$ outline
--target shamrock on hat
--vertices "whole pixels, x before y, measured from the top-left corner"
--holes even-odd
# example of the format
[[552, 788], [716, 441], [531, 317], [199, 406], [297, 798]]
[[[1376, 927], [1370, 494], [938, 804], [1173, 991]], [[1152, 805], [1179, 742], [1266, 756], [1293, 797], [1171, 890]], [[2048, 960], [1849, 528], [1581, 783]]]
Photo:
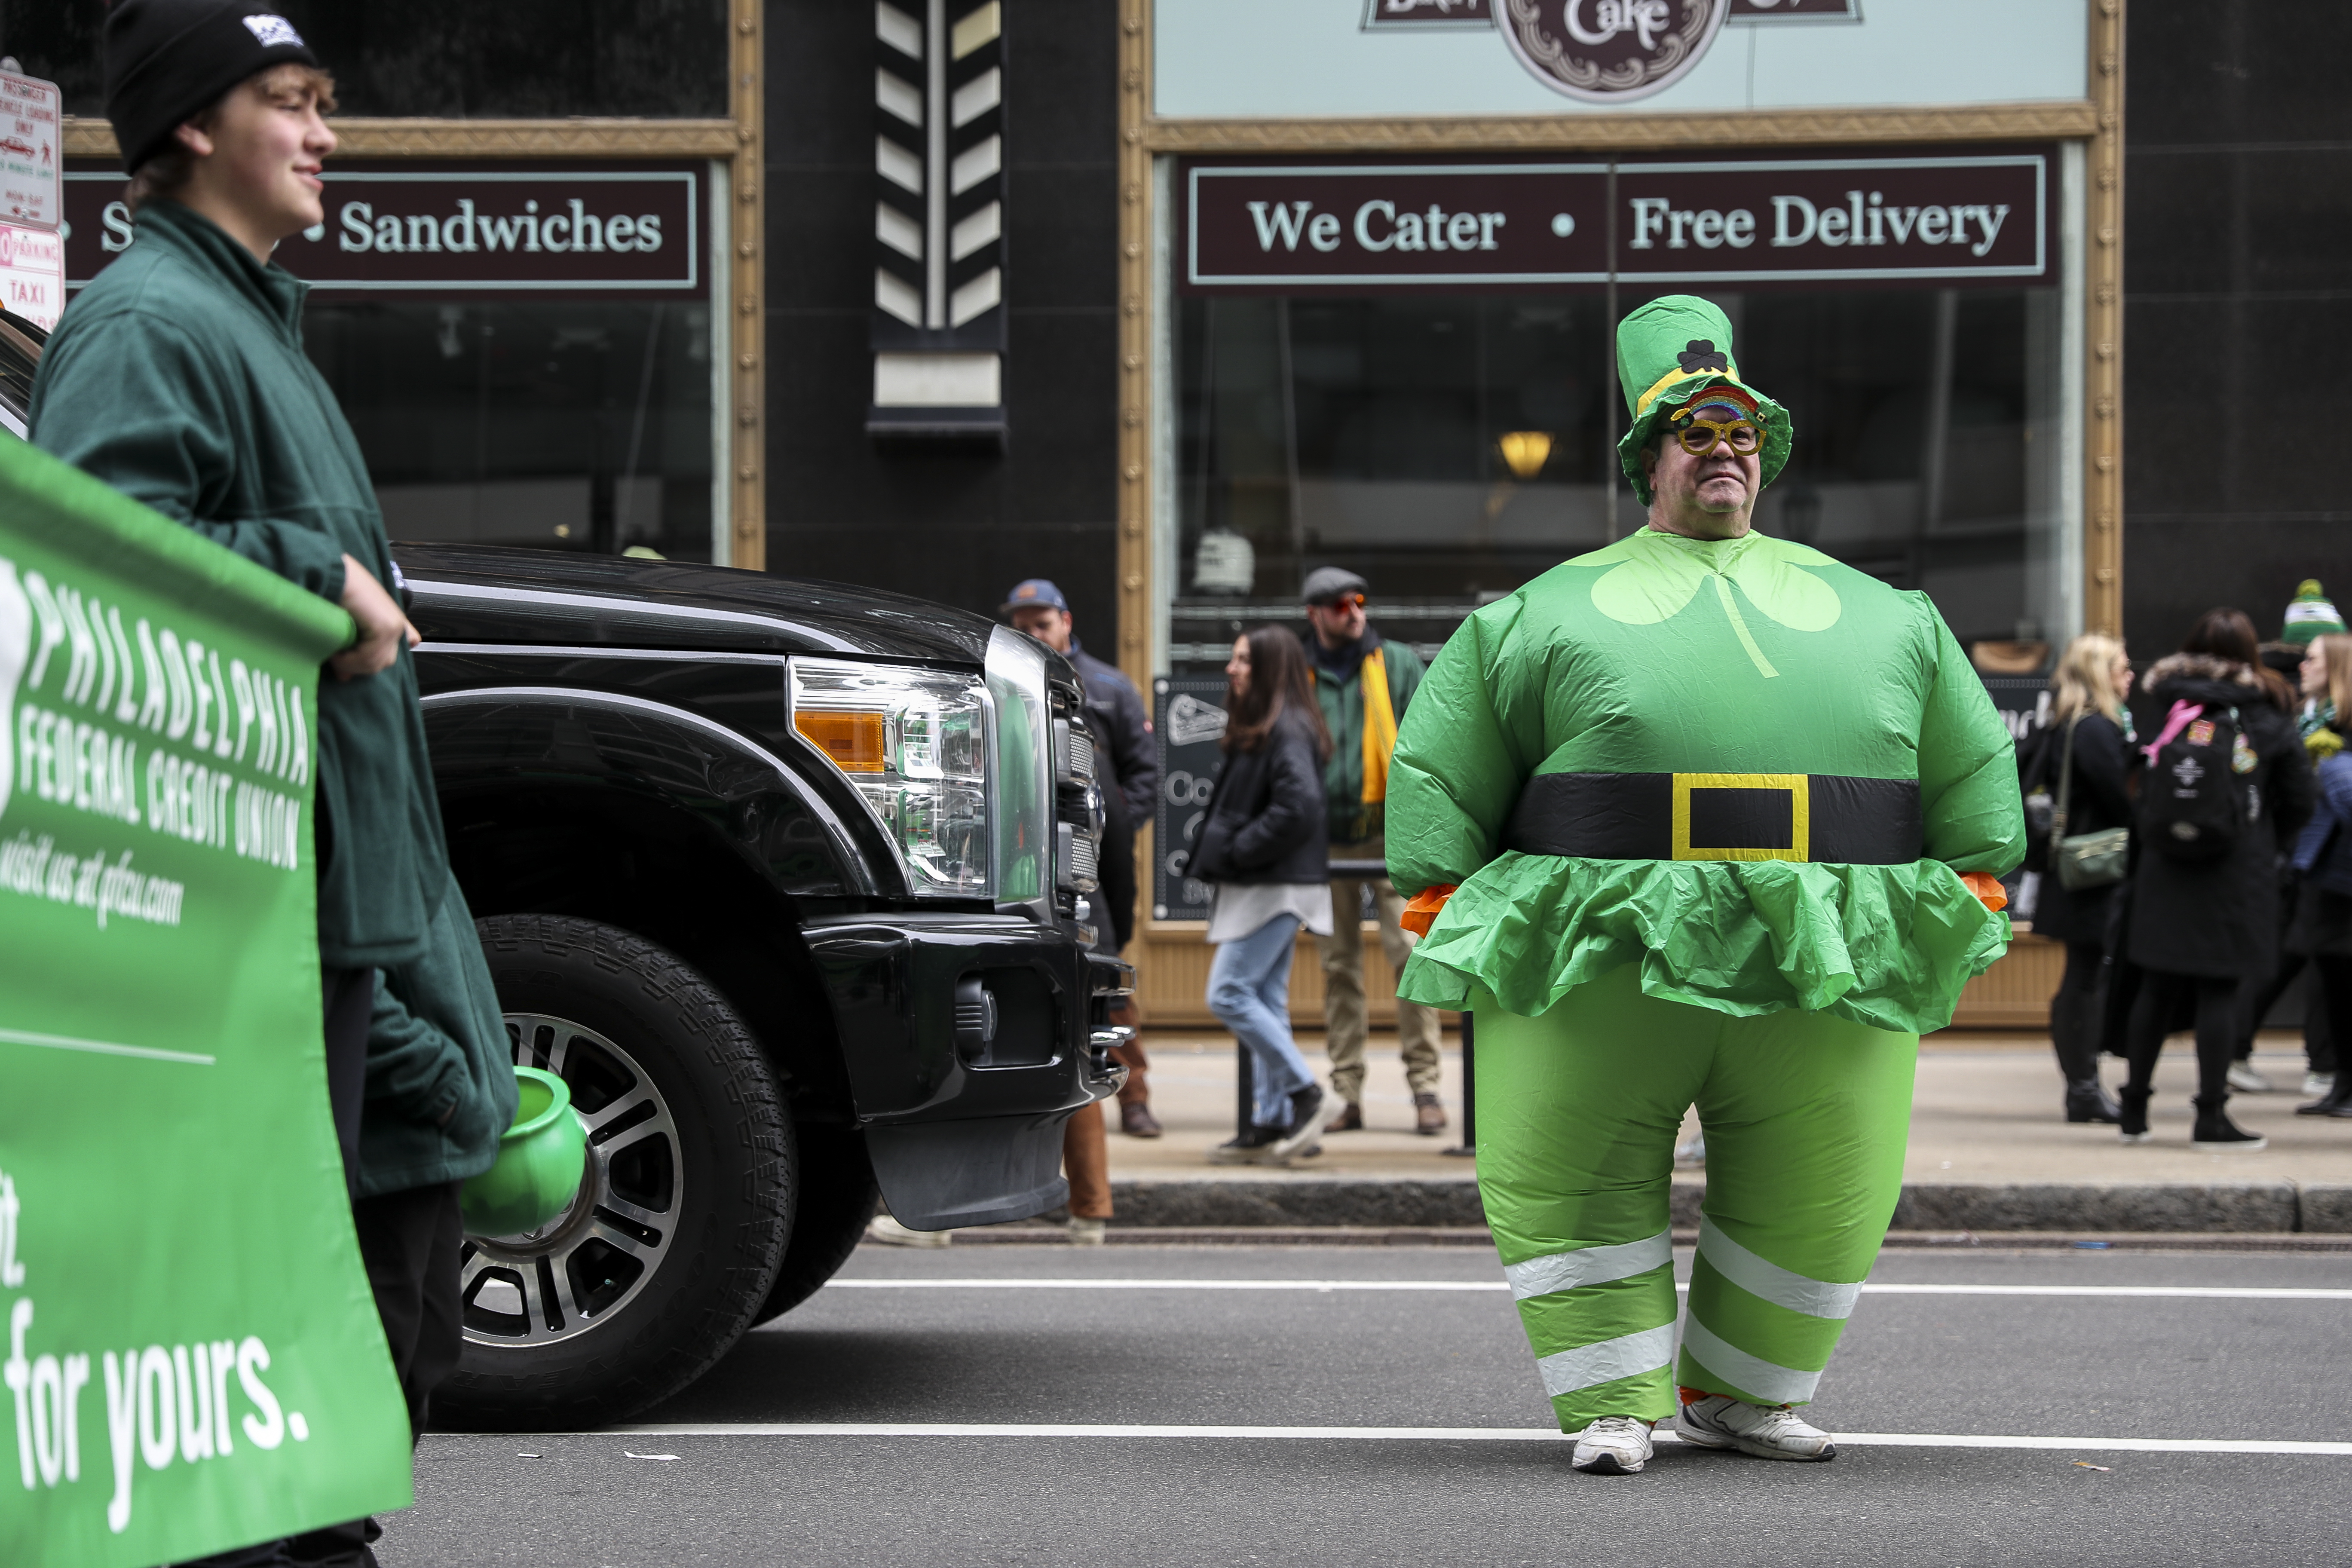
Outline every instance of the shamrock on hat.
[[1653, 496], [1640, 457], [1662, 419], [1706, 390], [1729, 384], [1755, 399], [1755, 421], [1764, 437], [1759, 457], [1761, 484], [1769, 485], [1786, 465], [1792, 443], [1792, 424], [1786, 409], [1742, 382], [1732, 352], [1733, 336], [1729, 321], [1714, 302], [1695, 296], [1668, 295], [1651, 301], [1629, 314], [1618, 327], [1617, 348], [1620, 380], [1633, 422], [1619, 446], [1621, 464], [1638, 501], [1646, 507]]

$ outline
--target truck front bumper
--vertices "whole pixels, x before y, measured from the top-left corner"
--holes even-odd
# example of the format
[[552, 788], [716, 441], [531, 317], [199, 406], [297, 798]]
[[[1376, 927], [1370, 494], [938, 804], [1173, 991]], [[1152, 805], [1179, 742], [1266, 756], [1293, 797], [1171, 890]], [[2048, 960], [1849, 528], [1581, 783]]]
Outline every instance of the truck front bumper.
[[1131, 1033], [1108, 1024], [1107, 1009], [1132, 986], [1129, 966], [1088, 951], [1072, 935], [1019, 916], [894, 914], [818, 918], [803, 931], [830, 1002], [869, 1157], [893, 1216], [914, 1229], [937, 1229], [1029, 1217], [1066, 1201], [1067, 1188], [1058, 1171], [1064, 1125], [1072, 1114], [1116, 1093], [1127, 1071], [1108, 1055]]

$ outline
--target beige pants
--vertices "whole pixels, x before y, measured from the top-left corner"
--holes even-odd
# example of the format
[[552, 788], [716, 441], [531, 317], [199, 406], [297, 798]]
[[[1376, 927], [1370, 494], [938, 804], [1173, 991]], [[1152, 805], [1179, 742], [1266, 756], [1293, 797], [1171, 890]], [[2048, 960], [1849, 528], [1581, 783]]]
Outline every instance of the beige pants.
[[[1360, 912], [1363, 883], [1356, 879], [1333, 880], [1333, 935], [1317, 938], [1325, 977], [1327, 1039], [1333, 1087], [1350, 1104], [1360, 1104], [1364, 1075], [1363, 1056], [1368, 1026]], [[1440, 1085], [1439, 1024], [1435, 1009], [1400, 998], [1396, 1001], [1400, 1047], [1408, 1085], [1415, 1094], [1436, 1094]], [[1392, 973], [1401, 973], [1416, 938], [1400, 925], [1404, 901], [1384, 879], [1373, 883], [1382, 947]], [[1330, 846], [1332, 859], [1384, 859], [1384, 842], [1376, 839], [1362, 844]]]

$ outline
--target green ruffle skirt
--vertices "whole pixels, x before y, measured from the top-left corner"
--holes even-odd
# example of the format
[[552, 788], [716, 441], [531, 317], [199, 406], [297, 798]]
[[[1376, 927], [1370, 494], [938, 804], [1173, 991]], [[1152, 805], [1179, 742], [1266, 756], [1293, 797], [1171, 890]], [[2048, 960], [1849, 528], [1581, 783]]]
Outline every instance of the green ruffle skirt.
[[1629, 963], [1639, 963], [1643, 993], [1743, 1017], [1789, 1009], [1827, 1013], [1885, 1030], [1917, 1034], [1947, 1026], [1966, 980], [1985, 971], [2006, 949], [2011, 931], [2007, 916], [1988, 910], [1947, 865], [1930, 860], [1895, 866], [1591, 859], [1505, 852], [1456, 890], [1409, 961], [1398, 985], [1401, 996], [1434, 1006], [1460, 1009], [1481, 986], [1511, 1014], [1539, 1016], [1574, 987]]

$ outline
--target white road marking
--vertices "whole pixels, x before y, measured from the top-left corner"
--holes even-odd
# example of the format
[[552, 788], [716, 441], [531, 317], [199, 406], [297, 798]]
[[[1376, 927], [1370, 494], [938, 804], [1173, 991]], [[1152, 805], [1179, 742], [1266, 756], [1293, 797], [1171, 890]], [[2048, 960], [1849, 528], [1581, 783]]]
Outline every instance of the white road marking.
[[[1507, 1280], [1261, 1279], [1194, 1279], [1029, 1278], [835, 1279], [825, 1289], [995, 1289], [1281, 1291], [1508, 1292]], [[2230, 1287], [1991, 1285], [1915, 1283], [1863, 1284], [1864, 1294], [2314, 1300], [2352, 1300], [2352, 1289]], [[1678, 1281], [1676, 1289], [1687, 1291], [1688, 1285]]]
[[[657, 1424], [614, 1426], [575, 1436], [613, 1437], [687, 1436], [1053, 1438], [1118, 1439], [1402, 1440], [1451, 1442], [1556, 1442], [1564, 1435], [1548, 1428], [902, 1423], [744, 1423]], [[2229, 1454], [2352, 1457], [2352, 1442], [2274, 1439], [2210, 1439], [2104, 1436], [1836, 1433], [1836, 1443], [1855, 1447], [1961, 1448], [2179, 1454]], [[485, 1438], [500, 1441], [511, 1434], [431, 1434], [427, 1440]], [[1669, 1429], [1655, 1434], [1661, 1442], [1679, 1441]]]

